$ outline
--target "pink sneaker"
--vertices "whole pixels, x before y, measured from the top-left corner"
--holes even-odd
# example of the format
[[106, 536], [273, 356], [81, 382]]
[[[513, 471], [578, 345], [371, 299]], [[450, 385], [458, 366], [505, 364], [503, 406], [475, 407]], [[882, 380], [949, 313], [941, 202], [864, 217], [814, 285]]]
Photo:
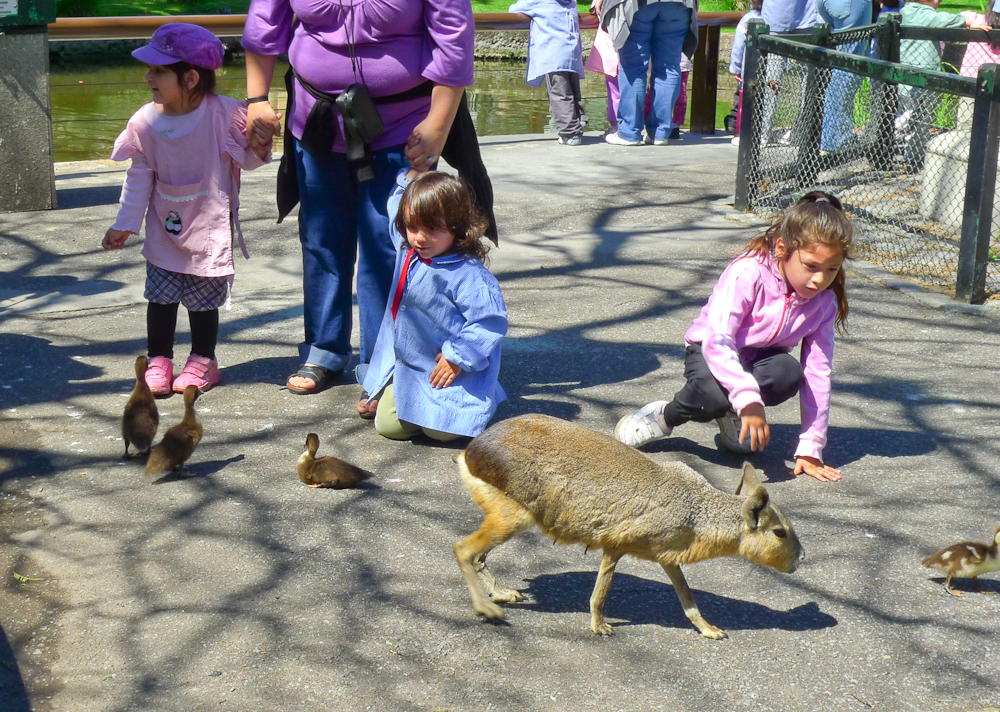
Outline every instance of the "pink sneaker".
[[165, 395], [171, 393], [171, 386], [173, 379], [173, 365], [171, 360], [165, 357], [159, 356], [150, 359], [145, 374], [145, 380], [151, 391], [154, 395]]
[[173, 391], [182, 394], [188, 385], [194, 385], [202, 392], [206, 392], [221, 381], [217, 360], [213, 360], [191, 353], [182, 372], [173, 382]]

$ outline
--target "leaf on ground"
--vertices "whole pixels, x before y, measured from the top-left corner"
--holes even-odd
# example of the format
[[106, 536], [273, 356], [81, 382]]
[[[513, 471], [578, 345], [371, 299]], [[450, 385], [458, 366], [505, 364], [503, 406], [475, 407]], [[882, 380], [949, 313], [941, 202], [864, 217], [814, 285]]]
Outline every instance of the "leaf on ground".
[[38, 581], [45, 580], [42, 578], [33, 578], [22, 575], [14, 571], [13, 575], [14, 579], [22, 583], [26, 583], [32, 581]]

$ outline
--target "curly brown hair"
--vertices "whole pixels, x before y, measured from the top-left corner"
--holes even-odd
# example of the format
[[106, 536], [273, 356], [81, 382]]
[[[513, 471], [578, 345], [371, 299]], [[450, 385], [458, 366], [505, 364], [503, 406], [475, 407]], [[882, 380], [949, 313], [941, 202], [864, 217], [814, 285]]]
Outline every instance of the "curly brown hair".
[[417, 176], [404, 191], [395, 220], [396, 229], [405, 237], [407, 226], [432, 230], [445, 228], [455, 236], [451, 251], [475, 258], [485, 263], [489, 247], [482, 239], [487, 227], [487, 220], [475, 205], [470, 189], [464, 181], [449, 174], [436, 171], [430, 171]]
[[[795, 251], [804, 248], [808, 249], [819, 245], [836, 246], [840, 248], [845, 259], [850, 257], [853, 234], [853, 227], [843, 208], [841, 201], [832, 194], [820, 191], [813, 191], [804, 195], [792, 206], [764, 233], [756, 236], [747, 243], [740, 256], [769, 256], [775, 259], [775, 247], [779, 238], [783, 242], [787, 261]], [[841, 267], [829, 288], [835, 294], [837, 303], [836, 328], [842, 333], [846, 332], [849, 308], [847, 299], [845, 273]]]

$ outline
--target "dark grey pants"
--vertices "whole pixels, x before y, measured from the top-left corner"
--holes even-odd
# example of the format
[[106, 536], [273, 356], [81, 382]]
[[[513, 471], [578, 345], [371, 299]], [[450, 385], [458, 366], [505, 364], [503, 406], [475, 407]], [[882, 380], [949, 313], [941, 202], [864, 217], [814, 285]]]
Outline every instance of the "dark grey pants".
[[[700, 344], [691, 344], [685, 351], [685, 376], [687, 383], [664, 409], [664, 420], [668, 426], [675, 427], [691, 420], [698, 422], [708, 422], [724, 415], [732, 409], [727, 392], [710, 372]], [[752, 361], [743, 365], [758, 383], [765, 407], [777, 405], [789, 399], [799, 391], [804, 379], [802, 368], [798, 360], [788, 353], [777, 349], [765, 349], [756, 353]]]
[[548, 94], [551, 114], [559, 135], [568, 138], [580, 137], [583, 133], [583, 125], [586, 120], [581, 102], [582, 98], [579, 75], [575, 72], [562, 71], [545, 74], [545, 85]]

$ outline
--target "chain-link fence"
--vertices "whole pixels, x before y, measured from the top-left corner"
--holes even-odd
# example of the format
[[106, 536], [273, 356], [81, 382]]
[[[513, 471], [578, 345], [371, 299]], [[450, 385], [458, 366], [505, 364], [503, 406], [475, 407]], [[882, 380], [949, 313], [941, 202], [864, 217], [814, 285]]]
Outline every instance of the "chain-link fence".
[[[996, 147], [1000, 126], [990, 126], [989, 116], [997, 114], [996, 62], [1000, 61], [1000, 32], [900, 27], [898, 16], [871, 26], [833, 33], [823, 24], [807, 34], [771, 36], [759, 25], [752, 28], [745, 69], [746, 75], [736, 205], [771, 219], [809, 190], [823, 189], [838, 196], [851, 214], [856, 228], [855, 255], [928, 286], [979, 302], [1000, 293], [1000, 202], [996, 194]], [[973, 127], [978, 102], [981, 116]], [[966, 188], [973, 184], [972, 203]]]

